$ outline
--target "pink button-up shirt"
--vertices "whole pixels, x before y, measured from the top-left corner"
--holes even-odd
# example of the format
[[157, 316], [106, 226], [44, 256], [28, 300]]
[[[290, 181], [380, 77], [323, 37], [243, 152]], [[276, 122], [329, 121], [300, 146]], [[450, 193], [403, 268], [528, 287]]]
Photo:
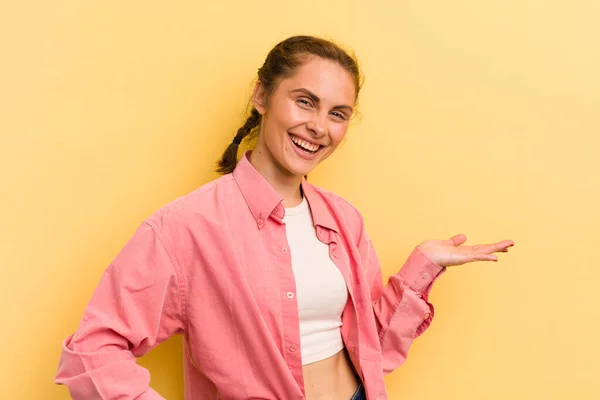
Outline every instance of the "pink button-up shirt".
[[[305, 399], [295, 281], [283, 218], [282, 198], [250, 163], [246, 152], [232, 174], [225, 175], [166, 205], [144, 221], [106, 270], [85, 311], [77, 331], [65, 339], [55, 383], [68, 385], [72, 399], [164, 399], [150, 387], [149, 371], [136, 364], [136, 359], [175, 334], [184, 334], [185, 399], [189, 400], [292, 399]], [[303, 180], [302, 189], [311, 209], [317, 238], [329, 246], [331, 258], [343, 275], [349, 295], [342, 317], [342, 336], [352, 362], [364, 385], [369, 400], [387, 399], [384, 376], [404, 362], [412, 342], [430, 325], [435, 310], [427, 300], [432, 283], [444, 270], [415, 248], [402, 268], [383, 286], [380, 266], [359, 212], [345, 200]]]

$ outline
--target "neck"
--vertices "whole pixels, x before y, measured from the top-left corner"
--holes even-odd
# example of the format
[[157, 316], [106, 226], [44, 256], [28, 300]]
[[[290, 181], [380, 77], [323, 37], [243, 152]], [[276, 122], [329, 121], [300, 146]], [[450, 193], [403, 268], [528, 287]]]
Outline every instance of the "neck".
[[301, 187], [302, 177], [291, 174], [287, 171], [283, 171], [276, 162], [271, 161], [268, 155], [259, 149], [256, 149], [250, 153], [249, 161], [260, 174], [266, 179], [282, 198], [284, 207], [293, 207], [299, 205], [302, 201], [302, 196]]

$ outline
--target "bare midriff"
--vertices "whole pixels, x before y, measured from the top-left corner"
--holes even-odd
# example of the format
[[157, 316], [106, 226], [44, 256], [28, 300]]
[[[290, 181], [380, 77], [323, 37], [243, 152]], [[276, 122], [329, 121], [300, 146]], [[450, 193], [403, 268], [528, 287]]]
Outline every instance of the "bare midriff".
[[350, 400], [358, 386], [358, 381], [353, 366], [345, 348], [339, 352], [328, 358], [303, 366], [303, 371], [305, 391], [307, 400]]

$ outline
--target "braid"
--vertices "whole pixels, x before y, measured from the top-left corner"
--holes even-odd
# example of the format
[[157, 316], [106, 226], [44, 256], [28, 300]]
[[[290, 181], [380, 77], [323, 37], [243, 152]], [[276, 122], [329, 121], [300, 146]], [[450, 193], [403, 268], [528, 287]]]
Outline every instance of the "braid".
[[246, 136], [255, 128], [260, 124], [261, 116], [259, 112], [254, 107], [243, 126], [238, 129], [237, 133], [232, 142], [226, 149], [218, 163], [217, 173], [218, 172], [223, 174], [232, 173], [237, 163], [237, 156], [239, 145]]
[[259, 125], [261, 116], [256, 108], [252, 108], [251, 114], [250, 115], [243, 126], [239, 128], [235, 137], [234, 138], [233, 143], [239, 145], [244, 138], [256, 127]]

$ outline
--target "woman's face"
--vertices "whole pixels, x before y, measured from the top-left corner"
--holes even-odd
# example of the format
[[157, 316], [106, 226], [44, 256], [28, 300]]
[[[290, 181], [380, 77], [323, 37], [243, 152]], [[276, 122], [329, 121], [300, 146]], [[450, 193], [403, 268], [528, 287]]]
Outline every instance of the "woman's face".
[[273, 165], [277, 171], [287, 176], [305, 176], [319, 163], [331, 155], [345, 136], [353, 110], [355, 100], [355, 88], [352, 76], [342, 67], [335, 62], [312, 56], [298, 69], [294, 75], [281, 81], [266, 103], [263, 88], [258, 83], [253, 98], [254, 106], [262, 116], [261, 128], [252, 158], [256, 156]]

